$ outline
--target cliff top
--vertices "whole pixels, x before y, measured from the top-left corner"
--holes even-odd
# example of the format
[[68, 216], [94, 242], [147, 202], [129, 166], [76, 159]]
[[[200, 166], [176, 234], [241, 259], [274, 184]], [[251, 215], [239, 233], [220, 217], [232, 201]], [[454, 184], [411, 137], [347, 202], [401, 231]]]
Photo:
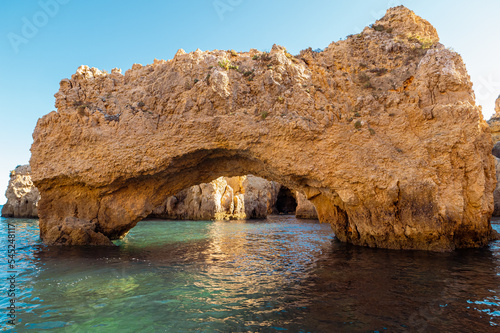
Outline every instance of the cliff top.
[[378, 31], [383, 30], [396, 35], [409, 38], [413, 37], [427, 43], [435, 43], [439, 42], [439, 37], [435, 28], [426, 20], [418, 16], [411, 10], [402, 5], [388, 9], [384, 17], [377, 21], [372, 27]]
[[20, 174], [30, 174], [31, 172], [31, 168], [29, 164], [25, 164], [27, 165], [17, 165], [15, 169], [11, 171], [11, 175]]

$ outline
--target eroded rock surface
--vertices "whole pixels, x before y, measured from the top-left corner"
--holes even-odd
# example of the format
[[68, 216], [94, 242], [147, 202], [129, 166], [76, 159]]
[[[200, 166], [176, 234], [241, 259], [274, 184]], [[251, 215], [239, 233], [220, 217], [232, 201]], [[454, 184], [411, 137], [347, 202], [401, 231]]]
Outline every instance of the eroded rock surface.
[[499, 161], [500, 155], [500, 95], [495, 102], [495, 113], [488, 121], [491, 132], [492, 139], [494, 144], [492, 151], [492, 153], [495, 157], [496, 165], [496, 174], [497, 184], [494, 193], [494, 209], [493, 216], [500, 216], [500, 171], [499, 169], [500, 165]]
[[171, 61], [156, 60], [148, 66], [136, 64], [123, 75], [116, 68], [109, 73], [83, 66], [69, 79], [62, 80], [56, 98], [57, 112], [51, 112], [39, 120], [33, 135], [32, 160], [33, 179], [42, 195], [39, 207], [41, 237], [46, 243], [71, 237], [71, 223], [61, 227], [67, 218], [77, 218], [80, 224], [88, 223], [93, 231], [110, 239], [119, 238], [162, 203], [162, 199], [192, 185], [209, 182], [219, 177], [251, 174], [271, 180], [303, 193], [315, 204], [320, 222], [330, 223], [337, 239], [359, 245], [400, 249], [448, 250], [485, 245], [493, 235], [489, 220], [492, 214], [495, 167], [489, 130], [474, 99], [472, 85], [460, 55], [443, 47], [433, 26], [403, 6], [389, 9], [383, 18], [360, 33], [331, 44], [322, 52], [304, 51], [294, 57], [283, 47], [274, 45], [268, 54], [253, 49], [248, 52], [218, 51], [185, 53], [181, 49]]
[[493, 215], [496, 216], [500, 216], [500, 159], [496, 157], [495, 156], [496, 174], [497, 182], [496, 187], [494, 191], [494, 210]]
[[40, 194], [38, 190], [34, 185], [31, 178], [31, 169], [29, 165], [24, 165], [18, 166], [10, 173], [10, 178], [7, 190], [6, 191], [7, 202], [3, 207], [1, 213], [3, 217], [34, 218], [38, 218], [38, 202], [40, 198]]
[[89, 220], [80, 219], [73, 217], [67, 217], [50, 232], [45, 235], [44, 241], [49, 244], [56, 245], [113, 245], [110, 239], [104, 235], [98, 230], [95, 222], [89, 223]]
[[495, 157], [500, 158], [500, 142], [496, 142], [494, 145], [493, 150], [492, 148], [492, 153]]
[[[490, 126], [493, 143], [496, 144], [500, 141], [500, 96], [496, 99], [495, 106], [495, 114], [488, 121], [489, 126]], [[495, 150], [494, 148], [493, 154], [496, 156], [495, 154]]]
[[296, 196], [297, 204], [295, 215], [297, 218], [306, 219], [317, 219], [318, 217], [316, 210], [314, 206], [304, 195], [299, 192], [296, 192]]
[[209, 183], [203, 183], [183, 190], [173, 196], [167, 198], [160, 206], [153, 210], [149, 217], [173, 219], [207, 220], [214, 219], [242, 219], [265, 218], [269, 214], [273, 213], [273, 208], [276, 203], [278, 193], [280, 185], [252, 175], [227, 178], [228, 177], [220, 177]]

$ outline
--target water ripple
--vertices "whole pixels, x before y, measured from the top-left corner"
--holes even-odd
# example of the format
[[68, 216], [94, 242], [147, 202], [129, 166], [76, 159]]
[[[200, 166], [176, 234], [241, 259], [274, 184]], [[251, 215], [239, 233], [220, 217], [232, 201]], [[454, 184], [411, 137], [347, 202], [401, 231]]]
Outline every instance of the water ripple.
[[[40, 244], [37, 220], [15, 219], [1, 219], [0, 237], [6, 238], [6, 222], [16, 223], [19, 252], [18, 295], [17, 301], [19, 320], [15, 330], [4, 326], [1, 331], [108, 332], [231, 332], [264, 331], [319, 332], [414, 331], [418, 332], [445, 331], [493, 331], [500, 322], [500, 264], [500, 242], [493, 242], [488, 248], [458, 251], [451, 253], [433, 253], [414, 251], [395, 251], [357, 247], [336, 242], [329, 227], [313, 221], [300, 221], [292, 217], [279, 216], [260, 221], [142, 221], [114, 248], [84, 247], [51, 247]], [[6, 248], [4, 242], [1, 246], [2, 263], [6, 261]], [[0, 307], [5, 308], [9, 300], [0, 298]]]

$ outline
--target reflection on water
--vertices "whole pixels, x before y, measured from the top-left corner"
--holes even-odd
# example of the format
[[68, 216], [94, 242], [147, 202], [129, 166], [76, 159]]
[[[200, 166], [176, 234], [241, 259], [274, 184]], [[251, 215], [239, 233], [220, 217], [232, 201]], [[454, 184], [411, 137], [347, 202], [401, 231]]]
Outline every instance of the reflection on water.
[[[260, 221], [180, 221], [145, 221], [138, 224], [117, 247], [49, 247], [39, 244], [37, 223], [33, 220], [1, 219], [0, 238], [5, 239], [7, 222], [16, 223], [20, 263], [18, 276], [20, 292], [18, 301], [20, 322], [12, 332], [35, 332], [47, 330], [58, 332], [189, 332], [194, 331], [219, 332], [276, 331], [287, 330], [292, 332], [441, 331], [494, 331], [500, 322], [500, 242], [492, 243], [489, 248], [448, 253], [431, 253], [415, 251], [394, 251], [356, 247], [336, 242], [328, 225], [281, 216]], [[6, 261], [6, 244], [2, 241], [2, 262]], [[2, 309], [9, 301], [0, 297]], [[5, 324], [5, 311], [1, 318]]]

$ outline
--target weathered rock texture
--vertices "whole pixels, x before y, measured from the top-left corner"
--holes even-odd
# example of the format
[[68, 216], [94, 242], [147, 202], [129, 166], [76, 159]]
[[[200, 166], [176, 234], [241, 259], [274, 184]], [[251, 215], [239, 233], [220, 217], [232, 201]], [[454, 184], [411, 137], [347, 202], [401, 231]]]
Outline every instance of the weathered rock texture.
[[159, 218], [174, 219], [206, 220], [215, 219], [244, 219], [263, 218], [272, 213], [277, 200], [280, 185], [252, 175], [227, 178], [228, 177], [220, 177], [209, 183], [203, 183], [183, 190], [173, 196], [169, 197], [158, 207], [154, 209], [150, 216]]
[[496, 176], [497, 182], [496, 187], [494, 191], [494, 210], [493, 215], [496, 216], [500, 216], [500, 158], [495, 157], [496, 172]]
[[492, 150], [492, 153], [495, 157], [500, 158], [500, 141], [498, 142], [496, 142]]
[[500, 158], [500, 141], [496, 142], [493, 148], [492, 152], [495, 157], [496, 173], [496, 178], [497, 182], [496, 187], [494, 191], [494, 209], [493, 216], [500, 216]]
[[314, 206], [304, 195], [299, 192], [296, 192], [296, 195], [297, 205], [295, 214], [297, 218], [308, 219], [317, 219], [318, 217], [316, 210]]
[[500, 140], [500, 96], [496, 99], [495, 106], [495, 114], [488, 121], [489, 126], [490, 126], [492, 138], [494, 144], [498, 143]]
[[500, 155], [500, 95], [495, 102], [495, 113], [492, 117], [488, 122], [491, 132], [492, 139], [494, 144], [492, 151], [492, 153], [495, 157], [496, 165], [496, 175], [497, 183], [496, 187], [494, 191], [494, 209], [493, 216], [500, 216], [500, 171], [499, 169], [500, 165], [499, 161]]
[[1, 214], [4, 217], [35, 218], [38, 218], [38, 202], [40, 198], [40, 194], [37, 188], [33, 184], [31, 177], [31, 169], [29, 165], [23, 165], [21, 166], [17, 166], [10, 174], [10, 180], [6, 191], [7, 203], [3, 206]]
[[397, 249], [447, 250], [485, 245], [493, 234], [489, 220], [493, 211], [493, 193], [495, 186], [495, 169], [490, 132], [474, 99], [472, 86], [461, 56], [440, 44], [435, 28], [402, 6], [390, 9], [383, 18], [359, 34], [329, 45], [323, 52], [303, 51], [296, 58], [276, 44], [268, 54], [253, 49], [248, 52], [220, 51], [186, 53], [180, 49], [173, 59], [144, 66], [136, 64], [123, 75], [115, 68], [110, 74], [82, 65], [70, 79], [62, 80], [56, 98], [57, 112], [51, 112], [39, 120], [33, 135], [32, 160], [33, 179], [42, 196], [39, 207], [41, 237], [46, 243], [67, 244], [70, 224], [62, 229], [62, 222], [73, 217], [88, 223], [96, 234], [111, 239], [118, 239], [162, 203], [162, 199], [192, 185], [208, 182], [219, 177], [251, 174], [274, 181], [305, 194], [315, 205], [320, 221], [330, 223], [337, 239], [354, 244]]

